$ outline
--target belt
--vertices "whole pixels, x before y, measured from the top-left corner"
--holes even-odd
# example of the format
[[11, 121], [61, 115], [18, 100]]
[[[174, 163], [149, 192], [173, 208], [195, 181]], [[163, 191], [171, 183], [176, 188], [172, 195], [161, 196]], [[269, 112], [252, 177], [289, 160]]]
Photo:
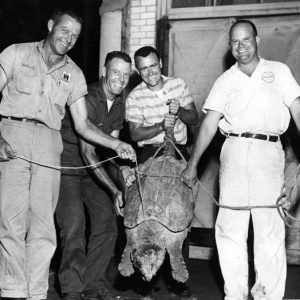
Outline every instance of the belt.
[[1, 118], [5, 118], [5, 119], [17, 121], [28, 122], [32, 122], [36, 124], [41, 124], [45, 125], [42, 121], [34, 119], [22, 118], [17, 117], [13, 117], [9, 116], [10, 117], [5, 116], [1, 116]]
[[228, 137], [232, 136], [233, 137], [239, 137], [250, 138], [264, 140], [272, 142], [276, 142], [279, 141], [280, 137], [279, 135], [271, 135], [257, 134], [245, 132], [246, 133], [235, 134], [237, 133], [226, 133], [227, 138]]

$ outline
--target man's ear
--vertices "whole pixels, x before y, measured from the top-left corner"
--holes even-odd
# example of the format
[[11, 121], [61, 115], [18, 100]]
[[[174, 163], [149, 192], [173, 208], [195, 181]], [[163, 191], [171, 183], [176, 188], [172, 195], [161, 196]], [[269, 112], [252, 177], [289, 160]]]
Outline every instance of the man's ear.
[[162, 60], [160, 58], [159, 63], [160, 68], [162, 68]]
[[52, 30], [54, 25], [54, 21], [51, 19], [50, 19], [47, 24], [48, 30], [50, 33]]
[[138, 69], [137, 68], [136, 66], [135, 69], [139, 76], [140, 75], [141, 77], [141, 75]]
[[105, 66], [103, 66], [102, 69], [102, 76], [105, 77], [106, 76], [106, 72], [107, 70]]
[[260, 37], [258, 36], [255, 37], [257, 45], [259, 45], [260, 41]]

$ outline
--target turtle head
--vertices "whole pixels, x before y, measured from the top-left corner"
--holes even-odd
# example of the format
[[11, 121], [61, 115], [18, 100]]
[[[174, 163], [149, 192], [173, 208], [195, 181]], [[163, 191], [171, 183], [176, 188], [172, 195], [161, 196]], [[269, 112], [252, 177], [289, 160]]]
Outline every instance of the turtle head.
[[142, 273], [143, 277], [144, 280], [149, 281], [155, 276], [158, 270], [162, 264], [164, 260], [165, 254], [165, 249], [162, 248], [157, 245], [152, 244], [148, 245], [142, 245], [138, 247], [139, 248], [133, 250], [132, 255], [132, 261], [135, 267]]

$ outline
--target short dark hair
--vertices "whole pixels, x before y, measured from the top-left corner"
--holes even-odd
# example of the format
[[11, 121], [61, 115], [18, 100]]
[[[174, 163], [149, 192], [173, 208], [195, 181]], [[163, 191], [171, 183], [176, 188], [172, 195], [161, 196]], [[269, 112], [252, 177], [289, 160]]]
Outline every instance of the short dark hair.
[[255, 27], [254, 23], [249, 20], [243, 19], [239, 19], [241, 20], [238, 20], [234, 23], [232, 25], [229, 31], [229, 38], [231, 38], [232, 32], [235, 26], [239, 24], [247, 24], [251, 26], [254, 36], [255, 38], [258, 35], [256, 25]]
[[131, 58], [130, 57], [127, 53], [120, 51], [114, 51], [107, 53], [104, 64], [105, 68], [107, 66], [109, 62], [115, 58], [119, 58], [131, 64], [132, 62]]
[[75, 20], [81, 24], [83, 23], [83, 19], [81, 15], [80, 14], [77, 9], [73, 8], [57, 8], [52, 14], [50, 18], [51, 19], [54, 21], [54, 24], [57, 24], [62, 16], [64, 15], [68, 15], [75, 19]]
[[157, 59], [160, 60], [160, 56], [156, 49], [151, 46], [145, 46], [140, 48], [135, 52], [134, 57], [135, 63], [136, 65], [136, 58], [139, 57], [146, 57], [152, 53], [156, 55]]

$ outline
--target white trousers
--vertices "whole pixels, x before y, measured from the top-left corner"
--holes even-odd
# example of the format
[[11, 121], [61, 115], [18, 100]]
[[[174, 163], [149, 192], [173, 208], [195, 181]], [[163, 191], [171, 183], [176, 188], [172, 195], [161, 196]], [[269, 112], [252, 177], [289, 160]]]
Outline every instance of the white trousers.
[[[251, 290], [251, 294], [255, 300], [278, 300], [283, 299], [285, 289], [286, 271], [285, 226], [276, 209], [272, 208], [254, 209], [250, 211], [242, 210], [233, 210], [220, 208], [216, 223], [216, 240], [221, 268], [225, 283], [225, 300], [248, 300], [248, 261], [247, 242], [250, 213], [252, 218], [254, 235], [254, 262], [256, 278], [255, 283]], [[222, 148], [220, 159], [221, 163], [220, 170], [220, 204], [233, 206], [274, 205], [280, 193], [284, 179], [284, 153], [280, 142], [271, 142], [237, 137], [227, 138]]]

